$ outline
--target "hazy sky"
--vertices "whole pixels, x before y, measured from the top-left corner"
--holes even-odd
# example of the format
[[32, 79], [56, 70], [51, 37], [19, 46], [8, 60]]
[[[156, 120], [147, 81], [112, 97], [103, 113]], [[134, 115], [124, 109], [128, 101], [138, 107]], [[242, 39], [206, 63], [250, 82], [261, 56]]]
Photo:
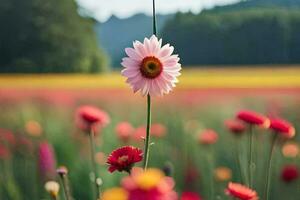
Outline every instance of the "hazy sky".
[[[93, 13], [98, 20], [104, 21], [113, 14], [114, 14], [120, 17], [127, 17], [139, 12], [142, 12], [150, 14], [152, 9], [151, 4], [152, 6], [152, 0], [77, 0], [81, 6], [87, 9]], [[174, 12], [179, 10], [182, 11], [186, 11], [199, 12], [201, 9], [213, 7], [215, 5], [222, 5], [239, 1], [240, 0], [156, 0], [157, 8], [158, 13], [169, 13]]]

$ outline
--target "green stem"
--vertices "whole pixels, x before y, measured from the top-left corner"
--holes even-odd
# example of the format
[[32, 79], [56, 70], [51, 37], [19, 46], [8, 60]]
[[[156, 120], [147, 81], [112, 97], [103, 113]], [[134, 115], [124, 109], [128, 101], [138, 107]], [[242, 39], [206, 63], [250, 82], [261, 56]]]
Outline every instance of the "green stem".
[[61, 177], [60, 175], [63, 187], [64, 195], [66, 200], [72, 200], [72, 197], [69, 185], [69, 181], [68, 180], [67, 175], [61, 175]]
[[253, 126], [250, 126], [250, 131], [249, 138], [250, 136], [249, 140], [250, 139], [249, 145], [250, 157], [248, 165], [250, 166], [248, 166], [249, 172], [249, 187], [252, 188], [253, 188], [253, 174], [255, 165], [253, 161], [253, 147], [254, 139]]
[[240, 175], [241, 181], [244, 185], [245, 181], [244, 176], [242, 169], [240, 157], [239, 152], [240, 148], [239, 150], [239, 138], [234, 138], [236, 143], [236, 151], [235, 149], [236, 155], [236, 160], [238, 168]]
[[214, 156], [214, 151], [212, 146], [210, 146], [209, 149], [209, 153], [207, 154], [208, 156], [208, 162], [210, 166], [211, 171], [210, 178], [210, 199], [213, 200], [214, 200], [215, 193], [214, 182], [214, 167], [215, 169], [214, 164], [215, 166], [213, 158]]
[[151, 118], [151, 97], [148, 93], [147, 98], [147, 122], [146, 137], [145, 141], [144, 156], [144, 169], [147, 169], [148, 165], [149, 158], [149, 154], [150, 148], [149, 150], [150, 144], [150, 134]]
[[156, 8], [155, 4], [155, 0], [153, 0], [153, 34], [156, 35], [157, 35], [157, 31], [156, 16], [156, 10], [155, 6]]
[[92, 179], [93, 177], [93, 198], [96, 200], [97, 200], [100, 195], [100, 193], [97, 185], [96, 182], [97, 177], [98, 177], [96, 164], [95, 159], [95, 149], [94, 132], [92, 126], [89, 134], [90, 138], [90, 144], [91, 160], [91, 164], [93, 176]]
[[268, 162], [267, 169], [268, 170], [267, 173], [265, 186], [264, 193], [264, 200], [268, 200], [269, 198], [270, 187], [270, 183], [272, 168], [272, 161], [273, 157], [276, 147], [276, 146], [278, 135], [277, 133], [274, 133], [272, 140], [270, 153]]

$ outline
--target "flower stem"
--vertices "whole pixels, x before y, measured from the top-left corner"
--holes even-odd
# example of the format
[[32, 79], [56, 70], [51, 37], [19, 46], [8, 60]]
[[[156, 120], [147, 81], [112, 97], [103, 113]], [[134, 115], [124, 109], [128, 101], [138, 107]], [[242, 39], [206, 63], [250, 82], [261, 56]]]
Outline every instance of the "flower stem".
[[72, 196], [71, 193], [68, 179], [66, 174], [60, 176], [61, 178], [62, 183], [63, 187], [64, 195], [66, 200], [72, 200]]
[[250, 139], [249, 146], [250, 155], [248, 167], [249, 171], [249, 187], [252, 188], [253, 188], [253, 174], [255, 165], [253, 161], [253, 148], [254, 138], [253, 127], [251, 124], [250, 128], [249, 141]]
[[157, 35], [157, 31], [156, 16], [156, 11], [155, 0], [153, 0], [153, 34], [156, 35]]
[[146, 136], [145, 143], [144, 154], [145, 152], [144, 159], [144, 169], [147, 169], [148, 165], [149, 155], [150, 148], [149, 150], [150, 142], [150, 134], [151, 118], [151, 97], [148, 93], [147, 98], [147, 121]]
[[98, 176], [97, 173], [97, 169], [95, 159], [95, 148], [94, 133], [93, 128], [91, 128], [89, 136], [90, 136], [90, 149], [91, 159], [91, 163], [93, 178], [92, 176], [93, 186], [93, 199], [97, 200], [100, 195], [100, 192], [97, 185], [96, 180]]
[[210, 167], [211, 172], [210, 173], [210, 199], [213, 200], [214, 200], [215, 193], [214, 182], [214, 171], [215, 167], [214, 158], [214, 150], [212, 146], [210, 146], [208, 150], [209, 150], [209, 153], [206, 155], [208, 155], [207, 160]]
[[272, 169], [272, 161], [276, 146], [278, 135], [277, 133], [274, 133], [272, 140], [270, 153], [267, 167], [267, 173], [265, 186], [264, 193], [264, 199], [267, 200], [269, 199], [270, 185], [270, 181]]
[[241, 181], [244, 185], [245, 181], [244, 176], [242, 169], [240, 157], [239, 152], [240, 148], [239, 147], [239, 138], [234, 138], [236, 143], [235, 145], [236, 147], [235, 151], [236, 153], [236, 160], [238, 168], [240, 175]]

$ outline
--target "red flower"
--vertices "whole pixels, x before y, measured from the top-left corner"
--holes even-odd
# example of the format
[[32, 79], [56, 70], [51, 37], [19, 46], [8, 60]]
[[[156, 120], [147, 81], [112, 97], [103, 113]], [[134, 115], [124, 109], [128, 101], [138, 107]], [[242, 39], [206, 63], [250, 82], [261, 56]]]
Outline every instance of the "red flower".
[[183, 192], [181, 196], [181, 200], [201, 200], [201, 198], [197, 193], [191, 192]]
[[115, 130], [118, 137], [118, 138], [124, 142], [127, 142], [130, 138], [134, 130], [134, 129], [130, 123], [126, 122], [122, 122], [117, 125]]
[[234, 197], [241, 200], [258, 200], [258, 198], [257, 193], [253, 190], [245, 186], [238, 183], [233, 183], [231, 181], [228, 185], [227, 189], [225, 191], [226, 194], [230, 196]]
[[0, 144], [0, 160], [5, 160], [10, 158], [11, 156], [11, 154], [9, 150], [4, 146]]
[[140, 142], [144, 140], [142, 139], [146, 137], [146, 128], [145, 126], [141, 126], [137, 128], [136, 128], [133, 134], [133, 139], [138, 142]]
[[237, 135], [239, 135], [243, 133], [245, 131], [246, 127], [244, 123], [242, 121], [233, 119], [231, 120], [226, 120], [225, 123], [226, 128], [231, 132]]
[[152, 124], [151, 129], [151, 135], [158, 138], [165, 136], [167, 132], [167, 128], [164, 125], [160, 124], [156, 123], [158, 124]]
[[96, 133], [97, 128], [101, 128], [107, 125], [110, 121], [110, 119], [107, 113], [95, 107], [86, 105], [87, 106], [82, 106], [77, 109], [76, 114], [76, 123], [78, 127], [79, 128], [84, 131], [90, 131], [92, 127]]
[[272, 119], [271, 122], [270, 129], [274, 130], [277, 134], [278, 133], [287, 138], [293, 138], [291, 137], [295, 136], [295, 128], [288, 122], [282, 119]]
[[200, 134], [198, 140], [199, 138], [199, 143], [204, 144], [212, 144], [216, 143], [216, 142], [218, 139], [218, 135], [215, 131], [211, 129], [206, 129], [208, 130], [205, 130], [201, 133]]
[[16, 140], [15, 136], [11, 131], [3, 129], [0, 129], [0, 141], [1, 141], [5, 144], [10, 145], [8, 146], [14, 147], [16, 144]]
[[268, 118], [261, 114], [251, 111], [245, 110], [243, 110], [237, 113], [237, 118], [247, 123], [252, 125], [256, 125], [260, 126], [264, 128], [269, 128], [270, 124], [270, 120]]
[[285, 166], [282, 170], [281, 175], [282, 180], [286, 182], [291, 182], [297, 179], [298, 179], [299, 175], [299, 168], [298, 170], [297, 166], [293, 165], [289, 165]]
[[121, 172], [122, 171], [130, 172], [134, 164], [141, 161], [143, 158], [143, 151], [138, 148], [131, 146], [125, 146], [115, 150], [109, 155], [107, 163], [109, 164], [109, 170], [111, 173], [117, 170]]

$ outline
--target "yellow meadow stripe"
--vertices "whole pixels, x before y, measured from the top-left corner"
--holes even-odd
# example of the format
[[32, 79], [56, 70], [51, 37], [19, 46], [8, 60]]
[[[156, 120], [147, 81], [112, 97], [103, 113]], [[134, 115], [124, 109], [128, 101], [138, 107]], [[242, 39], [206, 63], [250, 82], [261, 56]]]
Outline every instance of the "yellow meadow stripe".
[[[286, 67], [284, 68], [223, 68], [219, 69], [215, 68], [211, 69], [204, 68], [192, 69], [184, 69], [181, 76], [179, 78], [180, 83], [178, 85], [179, 88], [257, 88], [300, 87], [300, 67]], [[66, 89], [95, 88], [113, 89], [124, 88], [129, 88], [125, 82], [125, 78], [121, 76], [119, 72], [112, 72], [114, 73], [99, 75], [64, 74], [48, 74], [44, 75], [22, 74], [13, 75], [5, 74], [0, 75], [0, 88], [27, 88], [31, 89], [38, 88], [57, 88]]]

